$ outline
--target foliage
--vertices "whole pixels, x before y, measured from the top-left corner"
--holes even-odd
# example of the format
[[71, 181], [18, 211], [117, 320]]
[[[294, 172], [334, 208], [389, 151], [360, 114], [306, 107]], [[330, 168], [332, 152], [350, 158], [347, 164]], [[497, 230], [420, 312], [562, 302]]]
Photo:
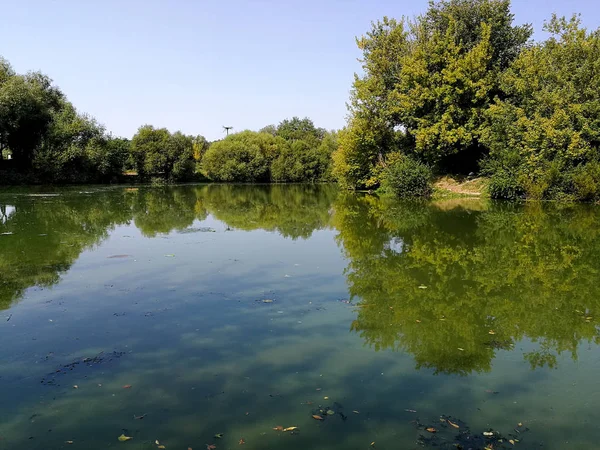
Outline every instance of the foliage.
[[338, 231], [338, 242], [348, 260], [346, 275], [352, 300], [361, 304], [351, 328], [376, 350], [397, 350], [412, 353], [418, 367], [430, 368], [436, 372], [466, 375], [472, 372], [488, 372], [498, 350], [513, 348], [522, 338], [531, 341], [538, 348], [523, 353], [523, 358], [535, 367], [539, 364], [555, 365], [564, 352], [576, 359], [582, 341], [600, 343], [600, 337], [594, 321], [600, 307], [596, 277], [600, 255], [600, 235], [595, 227], [600, 211], [587, 205], [561, 206], [555, 204], [477, 203], [468, 209], [460, 205], [449, 209], [429, 203], [411, 201], [397, 202], [372, 196], [340, 195], [333, 206], [332, 224]]
[[[569, 21], [555, 17], [545, 26], [553, 37], [524, 51], [502, 78], [502, 85], [507, 97], [494, 103], [487, 112], [489, 124], [483, 139], [490, 149], [489, 159], [485, 163], [486, 170], [496, 179], [515, 187], [529, 198], [541, 199], [552, 198], [569, 198], [577, 200], [596, 200], [600, 198], [600, 174], [598, 170], [600, 135], [600, 32], [590, 32], [580, 27], [579, 19], [575, 17]], [[510, 197], [500, 190], [492, 195], [503, 198]]]
[[432, 178], [432, 172], [429, 166], [411, 157], [403, 156], [386, 167], [383, 179], [383, 185], [386, 190], [392, 193], [398, 198], [419, 197], [430, 197], [433, 191]]
[[260, 182], [268, 182], [271, 178], [271, 164], [288, 144], [281, 138], [267, 133], [244, 131], [239, 133], [232, 134], [220, 141], [213, 143], [205, 154], [202, 163], [202, 170], [209, 179], [217, 181]]
[[8, 147], [17, 166], [22, 169], [29, 169], [32, 163], [35, 149], [40, 143], [51, 125], [55, 111], [62, 105], [63, 94], [54, 86], [49, 78], [40, 73], [30, 73], [26, 75], [16, 75], [5, 60], [1, 60], [0, 68], [0, 149]]
[[300, 140], [305, 141], [310, 147], [317, 145], [324, 137], [326, 133], [325, 129], [315, 127], [313, 122], [308, 118], [301, 119], [297, 117], [293, 117], [292, 119], [284, 119], [277, 127], [274, 135], [280, 137], [289, 142], [300, 141]]
[[[179, 131], [171, 134], [166, 128], [157, 129], [150, 125], [144, 125], [138, 129], [131, 142], [131, 151], [138, 174], [143, 177], [159, 176], [167, 180], [189, 180], [195, 175], [195, 151], [201, 151], [202, 143], [197, 139], [183, 134]], [[196, 141], [196, 148], [193, 146]]]
[[330, 167], [331, 155], [336, 146], [336, 140], [335, 135], [328, 133], [321, 142], [316, 145], [316, 142], [311, 145], [311, 140], [297, 140], [284, 147], [278, 157], [273, 161], [271, 169], [273, 181], [294, 182], [305, 182], [326, 181], [331, 178]]
[[479, 140], [486, 124], [483, 114], [500, 92], [499, 77], [525, 46], [531, 34], [530, 26], [513, 26], [509, 0], [444, 0], [431, 3], [427, 12], [412, 22], [405, 19], [398, 21], [387, 18], [372, 24], [371, 31], [356, 41], [363, 52], [363, 76], [355, 76], [350, 105], [350, 118], [346, 132], [340, 140], [340, 148], [334, 157], [334, 174], [343, 185], [356, 188], [379, 186], [388, 155], [397, 152], [406, 153], [432, 165], [440, 172], [452, 171], [466, 173], [477, 168], [478, 161], [488, 151]]

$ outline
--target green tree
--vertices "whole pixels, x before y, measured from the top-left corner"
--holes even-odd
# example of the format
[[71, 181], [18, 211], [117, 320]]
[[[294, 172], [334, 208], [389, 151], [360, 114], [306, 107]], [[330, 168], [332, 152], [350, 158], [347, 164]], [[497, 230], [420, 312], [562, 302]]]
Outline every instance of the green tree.
[[26, 75], [15, 75], [6, 61], [2, 60], [0, 72], [0, 145], [2, 149], [9, 148], [17, 166], [22, 170], [26, 170], [31, 167], [35, 150], [42, 140], [50, 126], [55, 112], [62, 104], [63, 95], [58, 88], [52, 85], [52, 80], [40, 73], [30, 73]]
[[293, 117], [292, 119], [285, 119], [277, 126], [275, 135], [280, 137], [289, 142], [292, 142], [301, 140], [305, 141], [312, 146], [316, 146], [322, 140], [326, 133], [324, 129], [315, 127], [313, 121], [308, 118], [301, 119], [297, 117]]
[[233, 134], [220, 141], [213, 143], [204, 155], [202, 162], [202, 170], [208, 178], [216, 181], [241, 182], [269, 182], [271, 178], [271, 164], [288, 145], [282, 138], [266, 133], [245, 131]]
[[479, 140], [485, 123], [483, 115], [495, 97], [502, 94], [499, 85], [499, 76], [517, 56], [527, 43], [531, 34], [531, 26], [513, 26], [509, 0], [445, 0], [436, 3], [431, 1], [427, 13], [413, 21], [387, 19], [373, 24], [371, 31], [356, 41], [363, 52], [363, 76], [355, 76], [350, 105], [350, 118], [347, 129], [340, 139], [340, 148], [334, 157], [334, 173], [341, 183], [350, 187], [369, 187], [379, 185], [388, 155], [398, 152], [412, 154], [444, 171], [468, 172], [476, 168], [478, 160], [487, 152]]
[[195, 170], [194, 147], [194, 139], [179, 132], [172, 134], [165, 128], [157, 129], [150, 125], [144, 125], [138, 129], [131, 142], [131, 151], [134, 162], [139, 175], [145, 178], [151, 176], [161, 177], [167, 180], [181, 180], [190, 179], [194, 174]]
[[502, 87], [506, 94], [505, 99], [498, 98], [487, 112], [489, 125], [482, 139], [491, 151], [485, 167], [492, 176], [491, 191], [495, 197], [513, 197], [523, 194], [530, 198], [550, 198], [565, 197], [580, 200], [594, 200], [600, 198], [600, 88], [600, 30], [589, 32], [581, 26], [577, 17], [568, 20], [554, 16], [544, 29], [552, 34], [549, 39], [524, 51], [502, 78]]

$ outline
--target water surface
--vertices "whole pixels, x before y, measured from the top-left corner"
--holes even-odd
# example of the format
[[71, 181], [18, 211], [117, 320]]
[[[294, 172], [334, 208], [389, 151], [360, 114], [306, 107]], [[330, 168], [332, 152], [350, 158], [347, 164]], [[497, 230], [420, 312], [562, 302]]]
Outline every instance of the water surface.
[[[342, 192], [331, 186], [256, 186], [202, 185], [159, 188], [79, 188], [11, 190], [0, 194], [0, 449], [120, 448], [217, 449], [366, 449], [458, 448], [513, 448], [519, 448], [591, 449], [600, 441], [600, 320], [600, 207], [585, 205], [495, 203], [477, 200], [405, 203]], [[276, 431], [277, 427], [299, 427], [291, 432]], [[119, 443], [121, 433], [134, 439]]]

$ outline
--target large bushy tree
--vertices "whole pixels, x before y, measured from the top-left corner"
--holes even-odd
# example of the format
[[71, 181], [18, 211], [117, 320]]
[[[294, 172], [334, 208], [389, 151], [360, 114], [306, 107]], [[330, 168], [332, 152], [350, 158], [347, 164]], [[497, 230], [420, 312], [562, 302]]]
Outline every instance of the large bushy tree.
[[335, 173], [342, 183], [352, 187], [368, 187], [377, 185], [381, 182], [379, 175], [386, 164], [387, 155], [394, 152], [412, 153], [442, 170], [471, 171], [485, 151], [480, 142], [480, 137], [484, 124], [483, 113], [500, 93], [499, 77], [527, 43], [531, 34], [531, 26], [514, 26], [509, 0], [444, 0], [437, 2], [431, 2], [427, 13], [413, 21], [387, 19], [373, 24], [371, 30], [356, 41], [363, 52], [363, 74], [355, 77], [350, 106], [350, 120], [342, 138], [340, 148], [335, 158]]
[[165, 128], [155, 128], [150, 125], [141, 126], [131, 142], [131, 153], [138, 173], [142, 178], [149, 177], [159, 177], [168, 180], [184, 180], [193, 177], [195, 170], [195, 160], [194, 156], [195, 150], [194, 143], [199, 140], [178, 131], [172, 134]]

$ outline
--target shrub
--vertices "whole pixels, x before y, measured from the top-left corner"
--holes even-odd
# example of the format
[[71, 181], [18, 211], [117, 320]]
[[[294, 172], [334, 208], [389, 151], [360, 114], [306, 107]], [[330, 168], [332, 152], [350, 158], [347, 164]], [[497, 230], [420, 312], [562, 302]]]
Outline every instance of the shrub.
[[524, 193], [524, 189], [519, 182], [517, 175], [506, 170], [499, 170], [491, 176], [488, 188], [489, 193], [491, 198], [498, 199], [504, 199], [515, 200], [523, 197]]
[[271, 178], [271, 162], [278, 157], [281, 152], [288, 144], [281, 138], [275, 137], [267, 133], [260, 133], [249, 131], [239, 133], [233, 134], [222, 140], [212, 144], [202, 159], [202, 170], [209, 179], [217, 181], [240, 182], [268, 182]]
[[429, 166], [411, 157], [404, 156], [389, 164], [384, 173], [384, 189], [392, 193], [397, 197], [401, 198], [418, 197], [428, 197], [433, 193], [432, 176], [432, 172]]

